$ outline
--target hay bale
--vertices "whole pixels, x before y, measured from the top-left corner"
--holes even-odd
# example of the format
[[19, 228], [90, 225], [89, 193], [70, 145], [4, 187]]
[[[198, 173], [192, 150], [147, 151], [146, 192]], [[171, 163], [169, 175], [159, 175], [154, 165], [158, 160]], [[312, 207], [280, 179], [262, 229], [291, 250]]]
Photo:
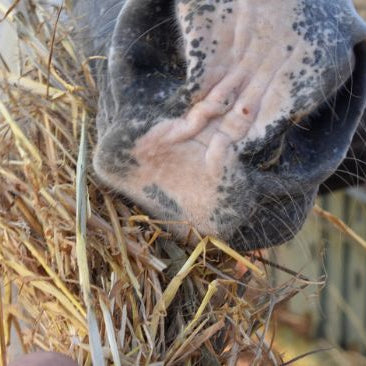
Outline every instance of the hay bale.
[[[90, 167], [90, 156], [95, 143], [94, 118], [96, 113], [97, 91], [89, 65], [91, 59], [85, 59], [73, 42], [70, 29], [59, 21], [62, 9], [46, 8], [40, 2], [27, 2], [24, 10], [12, 11], [8, 18], [17, 28], [20, 39], [21, 79], [6, 70], [0, 74], [2, 92], [6, 97], [0, 103], [0, 264], [2, 291], [0, 311], [4, 316], [4, 322], [0, 322], [0, 348], [4, 360], [12, 326], [16, 329], [24, 352], [40, 349], [61, 352], [71, 356], [81, 365], [236, 365], [240, 358], [254, 364], [282, 364], [281, 354], [273, 348], [272, 314], [277, 306], [287, 301], [308, 285], [306, 278], [269, 262], [258, 253], [239, 254], [218, 239], [209, 237], [203, 238], [192, 227], [190, 231], [198, 244], [194, 247], [173, 241], [164, 228], [164, 222], [151, 219], [136, 207], [127, 207], [119, 196], [98, 184]], [[271, 287], [269, 272], [286, 271], [292, 278], [277, 289]], [[187, 225], [182, 222], [169, 225]]]

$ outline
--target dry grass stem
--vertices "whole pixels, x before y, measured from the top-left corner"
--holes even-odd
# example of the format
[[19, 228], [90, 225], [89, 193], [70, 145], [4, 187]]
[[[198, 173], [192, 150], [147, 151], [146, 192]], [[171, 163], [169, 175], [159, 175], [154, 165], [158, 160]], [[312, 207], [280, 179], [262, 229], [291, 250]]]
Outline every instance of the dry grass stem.
[[317, 204], [313, 209], [316, 214], [321, 217], [327, 220], [340, 231], [347, 235], [366, 250], [366, 240], [364, 239], [340, 219], [334, 215], [318, 206]]

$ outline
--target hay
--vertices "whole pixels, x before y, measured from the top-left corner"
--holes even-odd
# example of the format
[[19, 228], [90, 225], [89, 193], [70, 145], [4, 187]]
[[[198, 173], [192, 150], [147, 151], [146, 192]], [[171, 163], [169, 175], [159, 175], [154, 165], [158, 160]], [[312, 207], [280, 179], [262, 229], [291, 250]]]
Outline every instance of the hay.
[[[5, 99], [0, 104], [0, 261], [1, 280], [3, 293], [0, 297], [0, 313], [4, 315], [0, 328], [1, 365], [5, 365], [6, 347], [11, 342], [10, 329], [15, 328], [25, 353], [37, 349], [58, 351], [72, 356], [81, 365], [235, 365], [242, 355], [253, 364], [278, 365], [283, 363], [281, 355], [273, 346], [272, 313], [278, 305], [289, 300], [309, 284], [306, 278], [265, 260], [260, 254], [241, 255], [216, 238], [202, 238], [192, 227], [191, 234], [198, 242], [194, 248], [172, 241], [162, 222], [150, 219], [135, 207], [126, 207], [120, 197], [97, 184], [90, 167], [90, 156], [95, 143], [94, 122], [97, 94], [89, 63], [75, 46], [66, 27], [57, 20], [57, 9], [45, 9], [41, 2], [28, 3], [24, 11], [11, 12], [8, 18], [17, 27], [21, 42], [22, 78], [3, 70], [0, 74]], [[291, 280], [277, 288], [272, 288], [269, 278], [272, 271], [284, 271], [291, 274]], [[183, 223], [169, 223], [173, 225], [187, 225]]]

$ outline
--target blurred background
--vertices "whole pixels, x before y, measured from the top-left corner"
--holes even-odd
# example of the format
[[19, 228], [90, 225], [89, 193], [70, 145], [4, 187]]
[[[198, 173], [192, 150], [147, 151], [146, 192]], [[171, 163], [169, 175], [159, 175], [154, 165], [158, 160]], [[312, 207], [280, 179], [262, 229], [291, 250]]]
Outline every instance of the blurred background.
[[[271, 251], [271, 256], [278, 262], [300, 272], [314, 281], [314, 285], [293, 299], [278, 314], [281, 348], [293, 352], [292, 357], [319, 348], [335, 347], [330, 351], [318, 353], [298, 361], [294, 365], [366, 365], [366, 247], [364, 247], [366, 238], [366, 185], [351, 188], [323, 196], [318, 201], [318, 205], [340, 219], [351, 229], [361, 237], [359, 241], [353, 239], [330, 222], [313, 212], [310, 216], [302, 232], [290, 243]], [[354, 0], [361, 15], [366, 19], [366, 0]], [[286, 276], [273, 279], [278, 285], [286, 280]]]

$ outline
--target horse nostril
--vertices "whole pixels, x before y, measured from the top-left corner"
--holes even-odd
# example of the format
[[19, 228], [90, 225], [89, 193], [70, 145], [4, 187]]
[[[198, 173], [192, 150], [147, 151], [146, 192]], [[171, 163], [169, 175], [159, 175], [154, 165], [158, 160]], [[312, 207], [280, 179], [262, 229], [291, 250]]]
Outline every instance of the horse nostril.
[[139, 76], [155, 74], [166, 78], [185, 79], [186, 70], [185, 69], [185, 62], [179, 49], [179, 42], [178, 35], [169, 37], [162, 35], [168, 26], [170, 24], [160, 24], [161, 30], [149, 30], [146, 35], [133, 40], [130, 45], [126, 45], [126, 49], [121, 51], [125, 53], [125, 60], [126, 64], [129, 68], [131, 73]]
[[126, 53], [126, 62], [130, 67], [133, 72], [138, 75], [141, 74], [147, 74], [157, 72], [164, 73], [164, 64], [166, 63], [164, 59], [164, 54], [158, 49], [145, 41], [136, 41], [129, 49]]
[[269, 155], [265, 157], [260, 165], [260, 169], [264, 171], [269, 170], [274, 168], [280, 164], [280, 159], [283, 152], [285, 139], [285, 135], [281, 135], [283, 136], [280, 136], [278, 140], [279, 140], [272, 150]]
[[320, 183], [335, 170], [345, 156], [350, 143], [362, 115], [365, 106], [366, 94], [366, 41], [355, 46], [354, 51], [355, 66], [348, 80], [342, 85], [315, 110], [295, 124], [291, 124], [286, 121], [281, 122], [276, 134], [267, 135], [267, 139], [256, 143], [248, 143], [245, 149], [241, 154], [239, 158], [244, 165], [258, 171], [271, 171], [282, 176], [297, 176], [310, 185], [315, 185]]
[[319, 184], [324, 180], [334, 171], [344, 158], [359, 123], [365, 107], [366, 95], [366, 41], [358, 44], [354, 47], [355, 61], [355, 66], [352, 74], [348, 80], [332, 97], [327, 100], [314, 112], [300, 123], [300, 126], [293, 126], [286, 134], [286, 140], [285, 149], [282, 157], [287, 163], [289, 171], [303, 177], [310, 184]]
[[277, 135], [262, 144], [260, 148], [256, 149], [249, 149], [245, 152], [240, 154], [239, 159], [245, 166], [253, 167], [255, 169], [263, 171], [271, 170], [275, 170], [280, 163], [282, 154], [284, 149], [285, 137], [285, 132]]
[[112, 41], [109, 63], [112, 87], [117, 98], [122, 103], [131, 99], [140, 101], [146, 108], [161, 105], [174, 94], [180, 85], [184, 83], [186, 71], [185, 62], [180, 51], [180, 42], [174, 12], [174, 0], [135, 0], [126, 5], [118, 18]]

